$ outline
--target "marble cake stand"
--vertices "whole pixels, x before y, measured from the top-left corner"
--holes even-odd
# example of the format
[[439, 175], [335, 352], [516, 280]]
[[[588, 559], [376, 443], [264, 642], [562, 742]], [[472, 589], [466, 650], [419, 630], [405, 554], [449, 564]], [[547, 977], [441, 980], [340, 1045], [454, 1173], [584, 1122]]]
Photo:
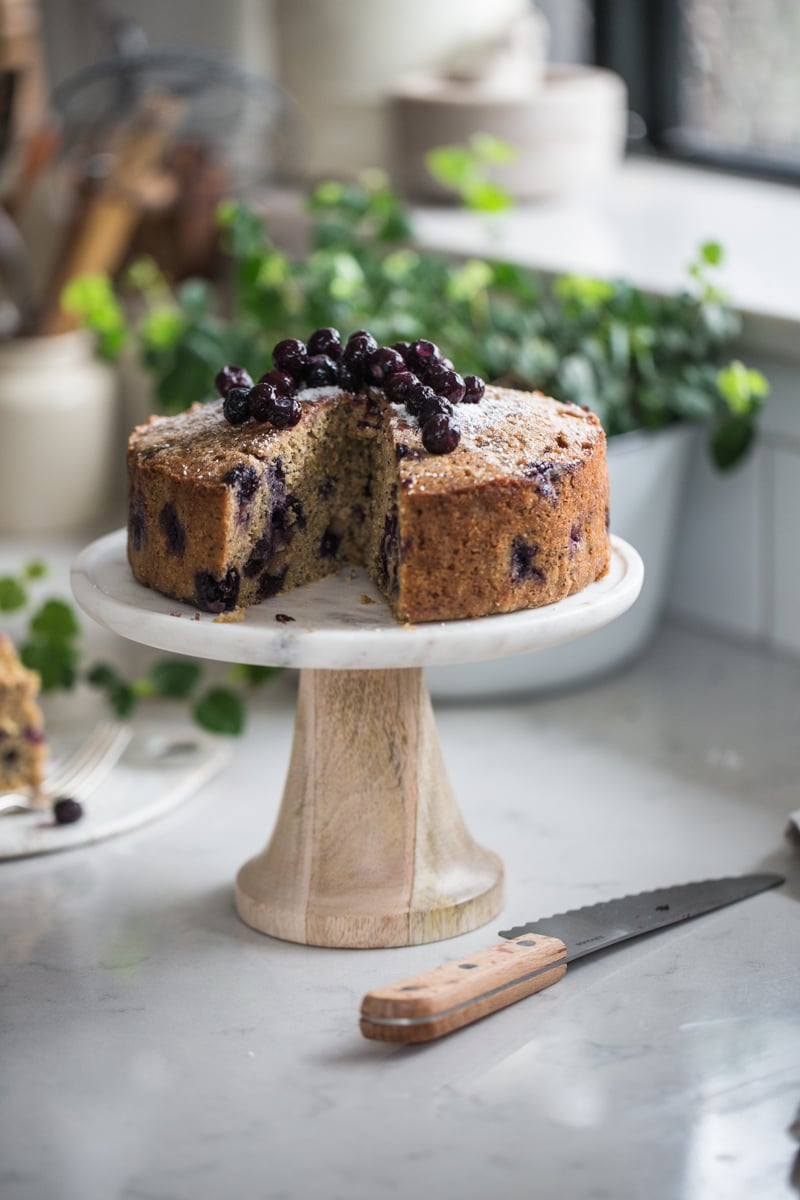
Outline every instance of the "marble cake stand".
[[293, 747], [281, 806], [268, 847], [243, 865], [236, 880], [236, 904], [243, 921], [260, 931], [295, 942], [334, 947], [387, 947], [435, 941], [477, 928], [496, 916], [503, 904], [503, 866], [495, 854], [477, 845], [467, 830], [447, 780], [423, 671], [424, 666], [482, 660], [553, 646], [595, 631], [627, 610], [639, 595], [644, 571], [638, 553], [619, 538], [612, 538], [612, 561], [608, 575], [579, 594], [545, 608], [476, 620], [406, 626], [397, 623], [364, 572], [352, 569], [247, 610], [241, 622], [221, 621], [136, 584], [127, 565], [125, 531], [119, 530], [87, 546], [73, 566], [72, 585], [77, 602], [95, 620], [124, 637], [164, 650], [218, 660], [301, 668]]

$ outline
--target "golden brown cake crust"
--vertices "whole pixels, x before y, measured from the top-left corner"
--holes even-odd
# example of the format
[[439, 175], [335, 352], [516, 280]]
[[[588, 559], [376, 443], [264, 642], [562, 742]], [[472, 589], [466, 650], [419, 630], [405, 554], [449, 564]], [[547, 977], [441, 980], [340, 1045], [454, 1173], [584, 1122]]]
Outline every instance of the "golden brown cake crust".
[[297, 427], [282, 431], [254, 423], [234, 427], [223, 419], [221, 402], [198, 406], [175, 418], [156, 418], [134, 430], [129, 443], [129, 558], [136, 578], [170, 596], [216, 612], [246, 605], [322, 576], [346, 562], [363, 562], [402, 621], [430, 621], [479, 616], [551, 603], [585, 587], [605, 573], [609, 561], [608, 498], [604, 433], [594, 413], [541, 395], [489, 387], [481, 404], [457, 406], [462, 441], [451, 454], [435, 455], [423, 449], [418, 423], [376, 390], [354, 396], [334, 388], [299, 392], [303, 415]]
[[410, 451], [400, 462], [400, 484], [409, 514], [407, 543], [400, 573], [407, 618], [419, 621], [478, 616], [549, 604], [582, 589], [605, 573], [608, 563], [608, 487], [603, 429], [594, 414], [543, 395], [489, 387], [481, 404], [459, 406], [458, 417], [462, 432], [461, 443], [450, 456], [433, 456], [423, 450], [417, 426], [399, 409], [392, 410], [395, 435]]

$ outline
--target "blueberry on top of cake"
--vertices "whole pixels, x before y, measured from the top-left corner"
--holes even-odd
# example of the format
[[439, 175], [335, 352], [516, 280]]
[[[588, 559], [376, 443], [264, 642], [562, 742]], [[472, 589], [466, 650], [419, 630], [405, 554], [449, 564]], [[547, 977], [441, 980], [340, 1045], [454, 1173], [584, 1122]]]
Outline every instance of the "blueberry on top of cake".
[[272, 368], [256, 380], [235, 364], [221, 368], [215, 380], [220, 399], [174, 417], [155, 418], [133, 431], [129, 446], [129, 558], [137, 580], [212, 613], [253, 604], [317, 579], [347, 564], [364, 564], [399, 620], [422, 621], [474, 617], [550, 603], [585, 587], [606, 572], [609, 556], [607, 525], [608, 497], [604, 433], [594, 413], [541, 395], [488, 386], [476, 376], [462, 376], [428, 339], [382, 347], [363, 329], [343, 340], [334, 328], [317, 329], [306, 342], [292, 338], [275, 345]]

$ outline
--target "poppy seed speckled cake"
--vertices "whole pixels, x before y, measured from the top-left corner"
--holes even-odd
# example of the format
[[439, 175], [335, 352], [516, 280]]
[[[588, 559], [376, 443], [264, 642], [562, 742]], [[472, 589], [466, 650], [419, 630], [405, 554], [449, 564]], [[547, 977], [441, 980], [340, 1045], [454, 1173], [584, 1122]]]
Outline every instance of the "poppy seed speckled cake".
[[311, 353], [313, 342], [280, 343], [273, 355], [275, 367], [255, 385], [241, 368], [223, 368], [217, 381], [224, 398], [171, 417], [154, 417], [131, 434], [128, 457], [129, 491], [128, 554], [135, 579], [173, 598], [217, 614], [253, 604], [321, 578], [348, 564], [364, 566], [400, 621], [415, 622], [472, 618], [550, 604], [584, 588], [606, 572], [609, 563], [608, 494], [604, 431], [594, 413], [542, 395], [483, 385], [472, 376], [464, 381], [429, 341], [379, 348], [360, 330], [338, 353]]

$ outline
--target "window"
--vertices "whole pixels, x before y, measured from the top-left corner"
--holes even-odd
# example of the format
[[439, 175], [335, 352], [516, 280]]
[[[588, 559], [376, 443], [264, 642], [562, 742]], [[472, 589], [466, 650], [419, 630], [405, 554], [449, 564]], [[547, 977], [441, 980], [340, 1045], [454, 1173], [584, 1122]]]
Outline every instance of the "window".
[[632, 148], [744, 172], [800, 183], [800, 4], [791, 0], [594, 0], [596, 60], [627, 78], [632, 114]]

